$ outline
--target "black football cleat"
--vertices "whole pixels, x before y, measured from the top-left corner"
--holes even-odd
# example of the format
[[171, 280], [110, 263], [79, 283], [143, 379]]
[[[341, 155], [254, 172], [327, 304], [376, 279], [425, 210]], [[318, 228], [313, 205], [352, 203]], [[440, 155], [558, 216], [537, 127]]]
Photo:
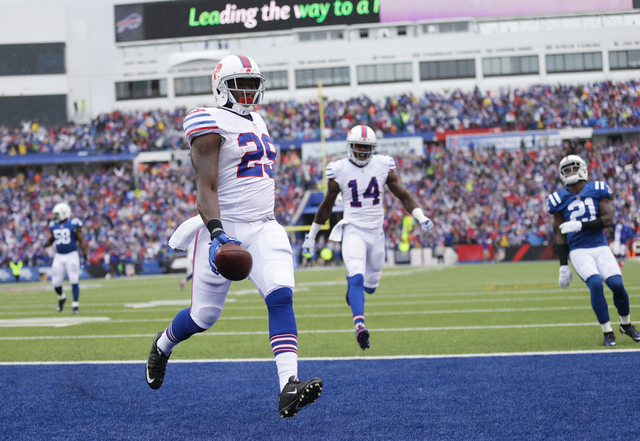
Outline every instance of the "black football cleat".
[[369, 336], [370, 336], [368, 331], [364, 325], [360, 326], [356, 329], [356, 338], [358, 343], [362, 350], [366, 350], [366, 349], [370, 348]]
[[291, 376], [279, 396], [279, 413], [282, 418], [293, 418], [301, 408], [314, 402], [320, 397], [323, 386], [322, 379], [314, 378], [306, 382], [299, 381], [296, 376]]
[[603, 345], [606, 346], [614, 346], [616, 345], [615, 334], [612, 332], [605, 332], [604, 334], [604, 338]]
[[145, 370], [146, 370], [146, 379], [149, 386], [150, 387], [155, 390], [159, 389], [162, 385], [166, 370], [167, 363], [170, 356], [166, 356], [157, 346], [157, 341], [165, 331], [160, 331], [155, 336], [153, 340], [152, 346]]
[[640, 342], [640, 332], [631, 324], [627, 324], [629, 325], [620, 325], [619, 331], [624, 335], [628, 335], [631, 338], [636, 342]]
[[63, 311], [65, 302], [66, 302], [67, 298], [65, 295], [63, 298], [59, 298], [57, 309], [57, 312], [61, 312]]
[[79, 314], [79, 307], [77, 306], [72, 306], [72, 313], [75, 314]]

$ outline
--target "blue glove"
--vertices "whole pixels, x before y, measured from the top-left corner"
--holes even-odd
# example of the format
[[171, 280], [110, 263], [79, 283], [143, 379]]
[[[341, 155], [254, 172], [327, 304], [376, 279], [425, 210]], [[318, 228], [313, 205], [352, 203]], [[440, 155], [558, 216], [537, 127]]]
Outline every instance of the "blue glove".
[[309, 237], [309, 233], [305, 233], [305, 240], [302, 246], [302, 255], [308, 258], [313, 258], [315, 253], [315, 241], [314, 239]]
[[424, 232], [428, 233], [434, 228], [434, 224], [432, 220], [427, 217], [420, 225]]
[[212, 240], [210, 244], [209, 253], [209, 263], [212, 270], [214, 274], [219, 275], [219, 273], [215, 265], [215, 260], [216, 252], [221, 245], [231, 242], [240, 245], [241, 243], [239, 240], [233, 237], [229, 236], [220, 229], [212, 235]]

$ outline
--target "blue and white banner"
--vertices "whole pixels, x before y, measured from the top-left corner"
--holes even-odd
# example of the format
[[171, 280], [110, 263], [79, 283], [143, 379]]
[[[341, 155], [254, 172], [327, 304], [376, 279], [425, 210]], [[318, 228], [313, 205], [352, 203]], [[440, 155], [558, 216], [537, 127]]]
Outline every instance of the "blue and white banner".
[[[424, 155], [424, 141], [422, 137], [416, 136], [410, 137], [401, 137], [379, 138], [377, 142], [377, 146], [376, 153], [392, 156], [405, 156], [409, 154]], [[333, 157], [336, 159], [346, 158], [348, 156], [346, 139], [343, 141], [331, 141], [325, 142], [324, 150], [327, 156]], [[321, 142], [304, 142], [301, 147], [302, 159], [305, 160], [312, 158], [322, 158], [323, 151]]]
[[485, 149], [490, 149], [494, 147], [499, 150], [510, 150], [522, 148], [531, 149], [557, 146], [561, 144], [562, 138], [560, 131], [527, 131], [484, 134], [456, 135], [447, 136], [446, 140], [447, 148], [452, 149], [472, 149], [476, 148]]

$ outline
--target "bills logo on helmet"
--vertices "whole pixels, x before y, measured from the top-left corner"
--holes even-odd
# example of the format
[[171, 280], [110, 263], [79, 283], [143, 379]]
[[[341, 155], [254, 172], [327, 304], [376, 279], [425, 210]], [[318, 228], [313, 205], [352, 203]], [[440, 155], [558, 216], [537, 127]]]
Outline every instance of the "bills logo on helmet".
[[217, 76], [220, 71], [222, 68], [222, 63], [218, 63], [215, 69], [214, 68], [213, 77], [215, 79], [217, 79]]

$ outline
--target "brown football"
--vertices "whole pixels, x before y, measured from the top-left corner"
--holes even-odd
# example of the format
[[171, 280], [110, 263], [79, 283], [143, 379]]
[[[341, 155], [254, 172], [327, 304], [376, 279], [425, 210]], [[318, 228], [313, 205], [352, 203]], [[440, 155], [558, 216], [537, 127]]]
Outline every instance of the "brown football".
[[252, 269], [253, 261], [250, 252], [244, 247], [233, 242], [229, 242], [220, 246], [216, 252], [215, 265], [221, 275], [227, 279], [234, 281], [239, 281], [248, 277]]

